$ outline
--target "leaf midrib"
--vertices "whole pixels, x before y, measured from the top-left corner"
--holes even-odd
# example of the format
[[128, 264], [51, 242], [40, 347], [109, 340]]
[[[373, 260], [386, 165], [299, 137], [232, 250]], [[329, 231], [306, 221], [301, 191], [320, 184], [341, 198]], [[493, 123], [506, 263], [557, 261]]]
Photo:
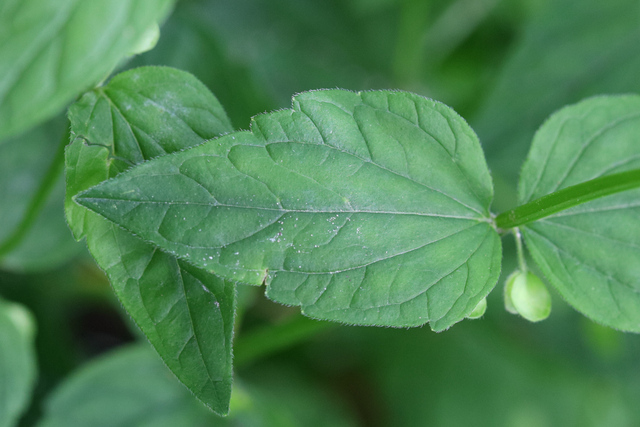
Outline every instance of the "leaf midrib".
[[128, 202], [142, 204], [175, 205], [182, 205], [186, 206], [191, 205], [199, 206], [216, 207], [236, 208], [241, 209], [270, 211], [286, 213], [346, 213], [380, 214], [383, 215], [410, 215], [430, 217], [445, 218], [467, 220], [473, 220], [479, 223], [485, 222], [489, 223], [491, 220], [484, 218], [459, 216], [416, 212], [386, 211], [350, 210], [313, 210], [291, 209], [285, 209], [249, 206], [195, 202], [181, 202], [131, 199], [117, 198], [81, 197], [76, 197], [75, 201], [84, 206], [83, 201], [99, 203], [102, 202]]

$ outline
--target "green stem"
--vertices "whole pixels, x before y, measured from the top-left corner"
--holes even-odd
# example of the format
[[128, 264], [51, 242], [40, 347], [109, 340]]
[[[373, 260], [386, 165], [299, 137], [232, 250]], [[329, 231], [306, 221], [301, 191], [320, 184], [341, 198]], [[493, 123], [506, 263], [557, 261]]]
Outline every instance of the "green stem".
[[522, 237], [519, 229], [517, 227], [513, 229], [516, 243], [516, 248], [519, 266], [520, 271], [523, 273], [527, 273], [527, 268], [522, 241]]
[[30, 229], [37, 219], [47, 201], [48, 197], [55, 186], [59, 175], [62, 171], [64, 167], [64, 149], [69, 142], [70, 134], [68, 124], [62, 139], [55, 153], [52, 161], [40, 184], [40, 186], [28, 205], [26, 212], [21, 221], [14, 230], [0, 246], [0, 259], [15, 249], [22, 241]]
[[556, 213], [601, 197], [640, 187], [640, 168], [629, 171], [601, 177], [557, 191], [500, 214], [495, 219], [496, 226], [500, 229], [505, 230], [529, 223], [547, 217]]
[[295, 316], [294, 319], [282, 324], [267, 327], [263, 327], [245, 334], [241, 334], [234, 346], [234, 364], [238, 367], [249, 364], [254, 361], [286, 348], [290, 347], [311, 337], [322, 331], [336, 326], [335, 323], [314, 320], [303, 316]]

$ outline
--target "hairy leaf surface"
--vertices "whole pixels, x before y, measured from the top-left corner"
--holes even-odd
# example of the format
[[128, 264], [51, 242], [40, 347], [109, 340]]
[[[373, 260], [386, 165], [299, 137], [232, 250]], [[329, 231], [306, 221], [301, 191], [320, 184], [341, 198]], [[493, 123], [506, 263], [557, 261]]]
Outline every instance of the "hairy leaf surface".
[[236, 132], [185, 151], [151, 161], [77, 196], [77, 201], [144, 239], [200, 267], [235, 281], [253, 284], [267, 283], [267, 296], [281, 303], [300, 306], [312, 317], [366, 325], [415, 326], [429, 322], [434, 330], [443, 330], [467, 316], [495, 284], [500, 268], [500, 239], [490, 223], [491, 181], [478, 139], [463, 119], [447, 106], [410, 93], [382, 91], [356, 93], [340, 90], [308, 92], [294, 97], [293, 109], [259, 116], [253, 119], [251, 132]]
[[76, 238], [87, 237], [88, 248], [101, 268], [106, 272], [115, 291], [124, 306], [149, 339], [167, 365], [196, 396], [218, 413], [227, 413], [230, 398], [232, 374], [232, 341], [235, 307], [235, 285], [176, 258], [143, 241], [70, 200], [77, 193], [118, 173], [129, 166], [156, 156], [180, 150], [231, 130], [229, 121], [217, 100], [197, 79], [187, 73], [167, 68], [147, 67], [126, 72], [114, 77], [108, 85], [86, 94], [69, 110], [74, 138], [66, 153], [67, 191], [66, 211], [68, 220]]
[[130, 54], [148, 30], [166, 15], [173, 2], [169, 0], [8, 0], [0, 3], [0, 138], [15, 134], [52, 116], [82, 91], [106, 77], [125, 56]]
[[[640, 190], [635, 189], [608, 196], [577, 206], [524, 226], [522, 230], [527, 246], [545, 275], [571, 305], [586, 315], [603, 324], [627, 331], [640, 332], [640, 225]], [[534, 138], [529, 156], [523, 168], [519, 189], [520, 202], [524, 203], [558, 190], [602, 176], [640, 168], [640, 95], [593, 98], [563, 109], [555, 114], [543, 125]]]
[[31, 399], [31, 393], [35, 384], [37, 367], [35, 358], [34, 337], [34, 322], [29, 312], [19, 305], [0, 300], [0, 427], [11, 427], [15, 425]]

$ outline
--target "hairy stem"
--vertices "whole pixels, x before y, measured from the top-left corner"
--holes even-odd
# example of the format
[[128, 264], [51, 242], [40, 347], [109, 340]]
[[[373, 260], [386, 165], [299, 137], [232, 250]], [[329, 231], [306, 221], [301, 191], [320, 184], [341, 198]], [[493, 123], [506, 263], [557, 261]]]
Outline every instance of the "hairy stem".
[[601, 177], [576, 185], [571, 186], [544, 196], [508, 211], [502, 213], [495, 218], [496, 226], [500, 229], [505, 230], [520, 226], [547, 217], [556, 213], [601, 197], [640, 187], [640, 168], [629, 171]]

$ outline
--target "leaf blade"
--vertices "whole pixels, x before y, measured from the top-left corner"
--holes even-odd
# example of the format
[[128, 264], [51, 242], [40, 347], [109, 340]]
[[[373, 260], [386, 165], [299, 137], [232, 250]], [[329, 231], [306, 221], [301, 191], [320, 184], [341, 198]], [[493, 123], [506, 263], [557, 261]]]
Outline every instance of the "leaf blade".
[[[528, 248], [545, 275], [571, 305], [584, 314], [605, 325], [628, 331], [640, 332], [640, 317], [637, 312], [640, 305], [640, 270], [636, 267], [640, 250], [636, 244], [640, 236], [640, 229], [637, 225], [639, 189], [632, 189], [588, 202], [527, 225], [522, 230]], [[529, 156], [523, 168], [519, 191], [521, 202], [592, 179], [640, 168], [640, 156], [636, 137], [640, 124], [640, 96], [629, 95], [592, 98], [559, 111], [544, 124], [535, 136]]]
[[163, 154], [201, 143], [206, 139], [230, 130], [230, 124], [222, 108], [212, 94], [194, 77], [181, 71], [159, 67], [146, 67], [119, 74], [105, 87], [85, 95], [70, 111], [75, 139], [67, 149], [67, 187], [66, 214], [74, 235], [78, 240], [86, 236], [88, 249], [105, 272], [120, 300], [171, 370], [196, 396], [217, 413], [227, 413], [229, 403], [232, 378], [232, 342], [235, 311], [235, 285], [181, 261], [106, 221], [72, 202], [74, 194], [106, 179], [132, 164]]
[[[80, 194], [76, 201], [181, 258], [229, 279], [252, 284], [268, 283], [268, 295], [285, 304], [300, 304], [314, 316], [351, 323], [404, 326], [428, 323], [440, 331], [467, 316], [497, 281], [500, 242], [490, 223], [488, 211], [493, 189], [477, 138], [463, 120], [446, 106], [409, 93], [382, 91], [356, 93], [339, 90], [308, 92], [294, 97], [293, 109], [255, 117], [251, 131], [230, 134], [197, 147], [140, 165], [122, 176]], [[277, 279], [298, 274], [330, 276], [390, 259], [399, 266], [406, 255], [443, 240], [445, 251], [431, 272], [423, 263], [418, 271], [427, 269], [435, 281], [421, 285], [414, 272], [401, 279], [398, 299], [423, 293], [471, 258], [483, 258], [490, 274], [472, 282], [468, 290], [443, 291], [444, 313], [432, 317], [424, 306], [406, 315], [398, 314], [371, 319], [357, 309], [348, 308], [338, 317], [330, 317], [328, 307], [318, 310], [300, 300], [294, 301], [283, 296], [292, 279]], [[452, 282], [466, 289], [467, 277], [461, 273]], [[383, 289], [389, 284], [374, 280], [373, 287]], [[393, 306], [389, 295], [378, 307]], [[456, 264], [455, 260], [470, 250], [473, 254]], [[447, 317], [459, 300], [463, 307]], [[475, 229], [457, 238], [452, 238], [466, 229]]]

